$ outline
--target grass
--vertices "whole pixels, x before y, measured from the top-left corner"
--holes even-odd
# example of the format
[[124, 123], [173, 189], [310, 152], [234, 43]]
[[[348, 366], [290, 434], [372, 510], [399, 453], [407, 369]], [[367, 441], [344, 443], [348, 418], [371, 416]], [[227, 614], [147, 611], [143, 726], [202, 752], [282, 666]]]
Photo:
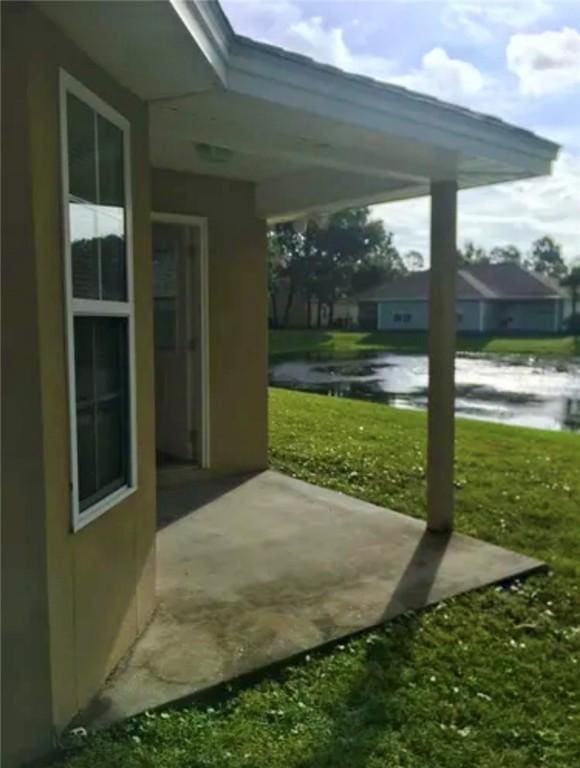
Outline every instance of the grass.
[[[288, 354], [304, 352], [332, 352], [347, 353], [380, 350], [386, 351], [427, 352], [427, 333], [377, 331], [369, 332], [359, 332], [316, 330], [270, 330], [270, 354]], [[501, 354], [519, 354], [566, 357], [571, 356], [580, 356], [580, 336], [458, 336], [457, 350], [475, 352]]]
[[[307, 657], [249, 686], [236, 686], [210, 705], [192, 705], [135, 718], [124, 725], [69, 745], [69, 751], [59, 764], [68, 768], [239, 768], [542, 768], [573, 768], [580, 754], [580, 435], [529, 430], [460, 419], [457, 428], [457, 526], [460, 530], [547, 560], [554, 571], [505, 588], [490, 588], [453, 599], [436, 608], [396, 620], [377, 630]], [[272, 465], [290, 474], [419, 516], [424, 515], [425, 414], [368, 403], [278, 390], [270, 392]]]

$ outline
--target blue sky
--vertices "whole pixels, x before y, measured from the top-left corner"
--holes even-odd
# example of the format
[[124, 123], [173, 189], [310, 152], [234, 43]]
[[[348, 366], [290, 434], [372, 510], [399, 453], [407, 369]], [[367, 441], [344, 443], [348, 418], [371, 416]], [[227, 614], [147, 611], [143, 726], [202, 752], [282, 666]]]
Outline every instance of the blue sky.
[[[565, 258], [571, 262], [580, 257], [580, 0], [222, 0], [222, 5], [236, 31], [346, 69], [405, 86], [483, 112], [493, 114], [534, 131], [563, 145], [552, 177], [459, 193], [459, 243], [471, 239], [487, 248], [512, 242], [527, 252], [532, 241], [543, 234], [550, 234], [562, 245]], [[396, 245], [403, 252], [415, 248], [428, 255], [429, 203], [426, 199], [376, 206], [375, 211], [395, 234]]]

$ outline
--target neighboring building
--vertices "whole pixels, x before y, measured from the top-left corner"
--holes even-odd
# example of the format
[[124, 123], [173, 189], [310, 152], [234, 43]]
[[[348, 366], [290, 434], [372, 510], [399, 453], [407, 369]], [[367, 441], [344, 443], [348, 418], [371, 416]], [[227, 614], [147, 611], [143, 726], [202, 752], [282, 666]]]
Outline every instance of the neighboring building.
[[[456, 319], [458, 331], [472, 333], [556, 333], [563, 330], [567, 301], [564, 293], [555, 282], [545, 276], [530, 272], [514, 264], [477, 264], [458, 269], [456, 284]], [[360, 326], [368, 329], [418, 331], [427, 331], [429, 323], [428, 297], [429, 293], [429, 270], [413, 273], [366, 292], [358, 297], [359, 303]]]
[[[1, 2], [2, 34], [2, 766], [11, 768], [47, 752], [74, 716], [86, 707], [148, 624], [156, 605], [156, 486], [166, 460], [182, 463], [181, 481], [192, 485], [210, 473], [225, 475], [259, 470], [267, 466], [267, 224], [354, 205], [432, 195], [432, 262], [437, 265], [442, 297], [451, 286], [458, 190], [549, 174], [559, 147], [530, 132], [411, 91], [356, 76], [235, 34], [215, 2]], [[441, 312], [441, 361], [431, 407], [427, 516], [432, 530], [451, 530], [453, 504], [453, 366], [452, 327]]]
[[[358, 327], [358, 316], [359, 308], [356, 298], [340, 298], [334, 304], [332, 321], [331, 323], [329, 306], [323, 303], [320, 307], [320, 319], [318, 302], [315, 298], [309, 300], [299, 291], [293, 296], [285, 323], [284, 324], [285, 313], [288, 297], [287, 282], [280, 280], [276, 290], [275, 297], [271, 295], [268, 306], [268, 319], [271, 327], [299, 328], [318, 327], [326, 328], [330, 326], [335, 328], [354, 329]], [[276, 304], [276, 310], [274, 313], [274, 300]]]

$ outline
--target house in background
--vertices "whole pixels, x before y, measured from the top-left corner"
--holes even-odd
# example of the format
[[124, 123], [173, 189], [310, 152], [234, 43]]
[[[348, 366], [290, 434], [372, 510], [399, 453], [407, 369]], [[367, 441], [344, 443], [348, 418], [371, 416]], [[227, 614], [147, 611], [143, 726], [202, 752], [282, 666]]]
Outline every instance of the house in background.
[[358, 327], [358, 317], [359, 307], [356, 297], [345, 297], [335, 300], [331, 316], [329, 305], [320, 303], [315, 299], [306, 297], [301, 291], [295, 292], [292, 297], [288, 308], [289, 293], [288, 280], [283, 278], [277, 281], [276, 289], [270, 293], [268, 305], [268, 318], [269, 326], [275, 328], [281, 327], [288, 328], [326, 328], [330, 327], [346, 329], [354, 329]]
[[[475, 333], [557, 333], [564, 330], [567, 302], [565, 293], [556, 282], [543, 275], [530, 272], [515, 264], [477, 264], [458, 269], [456, 281], [456, 322], [458, 332]], [[382, 330], [427, 331], [429, 326], [429, 287], [430, 271], [413, 273], [368, 291], [358, 297], [359, 305], [360, 326], [365, 329]]]
[[[432, 211], [430, 304], [432, 337], [426, 491], [428, 531], [450, 532], [453, 522], [455, 268], [457, 190], [549, 174], [559, 147], [521, 128], [397, 87], [372, 81], [236, 35], [216, 2], [173, 0], [166, 2], [2, 2], [2, 698], [2, 766], [11, 768], [48, 751], [70, 720], [86, 707], [149, 624], [165, 581], [155, 574], [167, 565], [156, 556], [166, 529], [156, 536], [157, 488], [179, 464], [180, 480], [192, 493], [204, 477], [263, 470], [267, 465], [267, 224], [353, 206], [430, 195]], [[227, 524], [198, 554], [197, 563], [214, 556], [211, 586], [219, 586], [220, 567], [237, 563], [242, 536], [221, 556], [210, 548], [232, 532]], [[260, 552], [240, 576], [266, 578]], [[284, 515], [274, 493], [274, 503], [266, 501], [271, 526]], [[179, 663], [193, 648], [187, 633], [175, 653]], [[244, 503], [231, 510], [230, 519], [248, 513]], [[305, 505], [303, 488], [289, 518]], [[476, 582], [485, 583], [489, 573], [480, 564]], [[138, 676], [130, 690], [139, 693], [144, 681]], [[287, 567], [305, 568], [303, 555]], [[177, 639], [170, 633], [160, 650]]]

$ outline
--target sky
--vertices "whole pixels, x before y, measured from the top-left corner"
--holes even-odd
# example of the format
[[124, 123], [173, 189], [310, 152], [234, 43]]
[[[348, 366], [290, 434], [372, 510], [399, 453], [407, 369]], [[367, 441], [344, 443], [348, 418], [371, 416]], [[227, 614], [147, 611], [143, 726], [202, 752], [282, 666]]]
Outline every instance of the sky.
[[[460, 192], [458, 211], [458, 244], [471, 240], [487, 249], [512, 242], [526, 254], [534, 240], [548, 233], [561, 244], [564, 257], [570, 264], [580, 258], [580, 0], [222, 0], [222, 6], [237, 33], [300, 53], [353, 72], [400, 85], [501, 118], [559, 143], [562, 149], [550, 177]], [[420, 250], [428, 259], [429, 199], [420, 199], [374, 206], [374, 212], [394, 234], [398, 251]]]

